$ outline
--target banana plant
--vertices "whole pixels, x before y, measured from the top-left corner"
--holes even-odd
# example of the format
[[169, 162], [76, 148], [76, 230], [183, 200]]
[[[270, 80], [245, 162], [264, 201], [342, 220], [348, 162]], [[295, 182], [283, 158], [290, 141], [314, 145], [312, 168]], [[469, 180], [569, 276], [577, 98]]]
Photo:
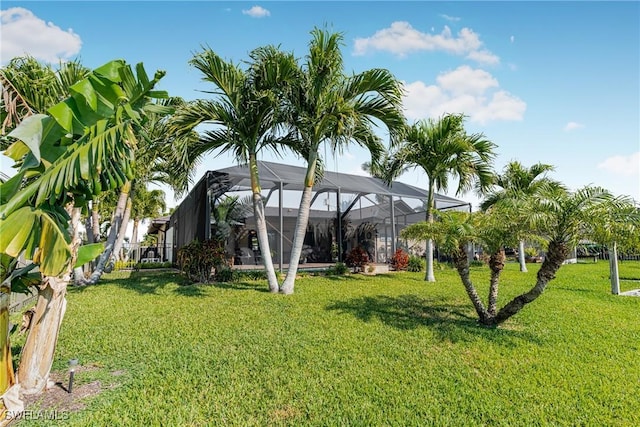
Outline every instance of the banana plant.
[[135, 131], [147, 113], [160, 113], [162, 107], [150, 102], [151, 98], [166, 98], [167, 93], [152, 90], [165, 73], [160, 71], [150, 80], [142, 64], [138, 64], [135, 69], [121, 60], [114, 60], [96, 69], [69, 88], [70, 96], [49, 108], [45, 114], [34, 114], [23, 120], [7, 137], [13, 141], [4, 154], [13, 159], [19, 172], [0, 187], [0, 254], [15, 258], [21, 255], [36, 264], [43, 277], [38, 289], [39, 295], [33, 324], [24, 347], [18, 373], [18, 382], [25, 393], [36, 393], [42, 391], [49, 376], [59, 328], [65, 310], [66, 302], [64, 297], [73, 266], [79, 262], [94, 258], [103, 249], [96, 245], [81, 246], [69, 228], [71, 208], [85, 208], [88, 201], [105, 190], [119, 188], [133, 178], [133, 165], [136, 142]]

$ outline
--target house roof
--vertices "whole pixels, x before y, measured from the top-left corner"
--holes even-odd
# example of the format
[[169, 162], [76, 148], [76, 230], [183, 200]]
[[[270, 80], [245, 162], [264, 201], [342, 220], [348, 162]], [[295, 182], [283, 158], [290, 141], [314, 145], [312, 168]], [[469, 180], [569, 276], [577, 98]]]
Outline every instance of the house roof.
[[170, 219], [170, 216], [164, 216], [162, 217], [156, 218], [152, 220], [148, 228], [147, 234], [158, 234], [159, 230], [164, 226], [168, 224]]
[[[377, 194], [390, 196], [426, 199], [428, 195], [427, 191], [417, 187], [397, 181], [392, 182], [390, 186], [380, 179], [368, 176], [355, 175], [330, 171], [325, 171], [322, 179], [314, 185], [314, 192], [340, 189], [340, 190], [347, 193]], [[269, 188], [268, 183], [277, 184], [282, 183], [284, 190], [303, 190], [303, 183], [307, 168], [258, 160], [258, 171], [263, 188]], [[251, 189], [249, 165], [240, 165], [209, 172], [219, 178], [227, 179], [231, 190], [238, 191]], [[435, 194], [436, 205], [439, 209], [467, 205], [464, 201], [447, 196]]]

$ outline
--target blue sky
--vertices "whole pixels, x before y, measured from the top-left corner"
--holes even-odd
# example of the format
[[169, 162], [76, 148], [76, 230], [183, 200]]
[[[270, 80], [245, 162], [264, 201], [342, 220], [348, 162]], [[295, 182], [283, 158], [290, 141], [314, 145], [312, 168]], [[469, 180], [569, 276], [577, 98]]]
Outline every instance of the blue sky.
[[[640, 200], [640, 2], [325, 2], [62, 2], [2, 1], [1, 63], [26, 52], [46, 61], [79, 57], [86, 66], [94, 67], [120, 57], [131, 63], [143, 62], [150, 73], [159, 68], [168, 71], [160, 86], [172, 95], [190, 99], [208, 96], [197, 91], [210, 89], [187, 61], [205, 44], [225, 58], [238, 62], [246, 59], [250, 49], [273, 43], [302, 57], [306, 54], [310, 30], [317, 25], [345, 33], [344, 57], [346, 70], [356, 72], [375, 67], [388, 68], [406, 85], [405, 109], [410, 121], [451, 112], [466, 113], [468, 132], [482, 132], [498, 146], [497, 170], [513, 159], [528, 166], [539, 161], [557, 167], [552, 176], [574, 189], [591, 183]], [[329, 170], [358, 174], [367, 154], [353, 148], [341, 156], [328, 159]], [[196, 174], [234, 164], [230, 157], [209, 155]], [[424, 188], [427, 180], [420, 172], [406, 173], [400, 180]], [[303, 165], [294, 155], [280, 159], [265, 154], [264, 159]], [[472, 193], [460, 198], [477, 203]], [[2, 171], [8, 170], [9, 162], [3, 158]], [[170, 194], [169, 205], [177, 203]]]

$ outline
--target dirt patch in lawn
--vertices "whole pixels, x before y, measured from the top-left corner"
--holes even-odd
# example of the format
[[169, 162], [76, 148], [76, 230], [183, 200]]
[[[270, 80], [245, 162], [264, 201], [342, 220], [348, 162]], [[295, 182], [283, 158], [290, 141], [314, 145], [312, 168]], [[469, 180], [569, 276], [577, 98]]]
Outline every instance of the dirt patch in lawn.
[[[101, 369], [95, 366], [90, 365], [88, 366], [79, 366], [76, 370], [74, 383], [72, 387], [72, 393], [68, 392], [69, 373], [67, 371], [53, 372], [50, 375], [50, 387], [41, 394], [21, 396], [25, 407], [25, 416], [42, 411], [50, 414], [55, 412], [66, 418], [69, 413], [83, 410], [86, 406], [87, 400], [97, 395], [106, 390], [112, 389], [118, 386], [118, 383], [105, 384], [98, 380], [85, 383], [78, 381], [84, 373]], [[112, 376], [117, 377], [123, 375], [126, 371], [119, 370], [111, 372]]]

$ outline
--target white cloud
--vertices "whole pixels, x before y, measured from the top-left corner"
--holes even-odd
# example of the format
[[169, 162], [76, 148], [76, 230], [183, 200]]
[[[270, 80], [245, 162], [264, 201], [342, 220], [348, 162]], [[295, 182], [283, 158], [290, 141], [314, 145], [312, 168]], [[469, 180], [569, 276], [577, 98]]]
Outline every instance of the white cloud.
[[571, 121], [566, 124], [564, 128], [565, 131], [571, 131], [583, 128], [584, 126], [584, 125], [577, 122], [575, 122]]
[[50, 22], [46, 22], [36, 16], [28, 9], [16, 7], [0, 11], [0, 38], [2, 42], [0, 46], [0, 57], [4, 63], [17, 56], [28, 54], [42, 61], [54, 63], [62, 59], [68, 59], [79, 53], [82, 43], [80, 37], [72, 29], [64, 30]]
[[614, 174], [628, 176], [640, 175], [640, 151], [626, 156], [618, 155], [607, 158], [597, 166], [599, 169], [603, 169]]
[[457, 22], [461, 20], [461, 18], [459, 17], [451, 16], [444, 14], [442, 14], [438, 15], [446, 20], [453, 22]]
[[430, 117], [438, 117], [445, 113], [462, 113], [468, 116], [471, 121], [483, 124], [493, 121], [517, 121], [522, 120], [526, 107], [526, 103], [516, 96], [504, 90], [500, 89], [498, 80], [486, 71], [463, 65], [452, 71], [441, 73], [436, 79], [436, 84], [428, 85], [421, 81], [416, 81], [405, 85], [406, 94], [404, 100], [405, 111], [408, 118], [413, 119], [420, 119]]
[[421, 32], [412, 27], [408, 22], [397, 21], [392, 23], [390, 27], [377, 31], [373, 36], [366, 38], [357, 38], [354, 43], [354, 55], [363, 55], [371, 51], [386, 51], [403, 58], [410, 53], [424, 51], [441, 51], [456, 55], [465, 57], [480, 63], [494, 65], [500, 62], [499, 57], [483, 47], [483, 43], [480, 39], [478, 34], [468, 28], [463, 28], [454, 36], [449, 27], [445, 26], [441, 33], [431, 34]]
[[242, 10], [242, 14], [248, 15], [255, 18], [261, 18], [265, 17], [270, 16], [270, 11], [266, 9], [256, 5], [247, 10]]

